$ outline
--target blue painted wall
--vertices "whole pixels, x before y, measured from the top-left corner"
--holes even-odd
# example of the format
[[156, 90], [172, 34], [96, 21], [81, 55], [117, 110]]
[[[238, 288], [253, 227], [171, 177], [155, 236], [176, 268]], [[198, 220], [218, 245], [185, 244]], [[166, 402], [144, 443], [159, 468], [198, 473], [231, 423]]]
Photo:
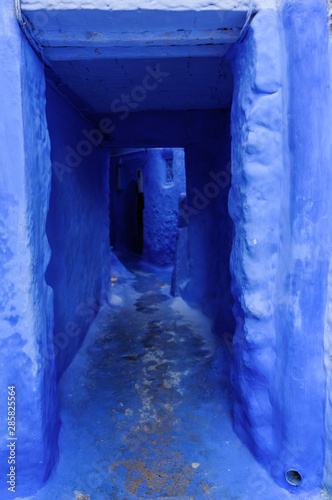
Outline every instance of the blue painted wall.
[[[253, 21], [246, 38], [232, 53], [235, 86], [232, 114], [232, 164], [233, 176], [229, 205], [235, 228], [235, 237], [231, 256], [232, 288], [235, 299], [234, 312], [237, 324], [234, 342], [234, 361], [232, 369], [232, 381], [235, 393], [234, 424], [238, 434], [281, 486], [298, 491], [320, 487], [323, 472], [325, 431], [324, 422], [325, 388], [324, 357], [324, 317], [326, 301], [328, 264], [330, 249], [326, 236], [330, 230], [328, 218], [331, 191], [328, 95], [329, 73], [326, 1], [286, 1], [280, 16], [274, 11], [259, 12]], [[290, 469], [298, 471], [303, 478], [300, 487], [290, 486], [284, 476]]]
[[[325, 337], [324, 335], [325, 353], [326, 383], [327, 387], [325, 422], [326, 435], [325, 458], [325, 464], [323, 482], [324, 486], [330, 491], [332, 491], [332, 259], [330, 258], [328, 281], [328, 293], [325, 317]], [[330, 42], [330, 89], [332, 89], [332, 46]], [[329, 257], [331, 254], [329, 250], [331, 242], [331, 232], [327, 237], [327, 249], [323, 248], [323, 251], [327, 252]], [[332, 218], [332, 208], [329, 204], [328, 209], [328, 217], [330, 221]], [[331, 144], [331, 158], [332, 156], [332, 142]], [[331, 94], [330, 96], [330, 108], [331, 106]]]
[[[0, 496], [5, 499], [33, 494], [49, 476], [58, 456], [57, 442], [60, 425], [57, 406], [56, 381], [75, 354], [100, 304], [100, 294], [108, 285], [109, 270], [108, 176], [108, 154], [94, 147], [88, 155], [82, 140], [94, 141], [92, 136], [84, 137], [84, 129], [89, 133], [93, 126], [86, 122], [51, 88], [46, 89], [43, 66], [21, 33], [14, 15], [12, 2], [8, 0], [0, 5], [0, 58], [2, 66], [0, 85], [2, 99], [2, 123], [7, 125], [0, 128], [1, 152], [1, 188], [0, 192], [1, 242], [0, 262], [1, 274], [0, 319], [1, 326], [0, 349], [0, 364], [3, 375], [2, 400], [7, 401], [7, 385], [16, 385], [17, 407], [16, 492], [8, 492], [6, 481], [0, 483]], [[1, 406], [1, 462], [0, 467], [1, 477], [6, 479], [9, 471], [7, 440], [8, 434], [6, 404]], [[83, 147], [81, 169], [73, 170], [73, 158], [67, 159], [66, 146], [74, 148]]]
[[294, 462], [303, 472], [305, 486], [320, 485], [324, 458], [325, 432], [324, 421], [325, 389], [325, 376], [323, 352], [324, 316], [326, 303], [328, 268], [331, 251], [331, 193], [332, 185], [330, 148], [331, 144], [329, 78], [329, 37], [326, 19], [326, 2], [322, 0], [291, 1], [287, 0], [283, 10], [283, 22], [286, 46], [293, 48], [287, 52], [288, 122], [289, 184], [287, 223], [284, 216], [282, 223], [283, 234], [290, 234], [289, 243], [285, 242], [284, 253], [289, 257], [280, 263], [280, 274], [286, 278], [279, 283], [278, 292], [292, 298], [279, 304], [276, 316], [276, 325], [280, 334], [277, 355], [279, 360], [283, 351], [284, 362], [277, 368], [283, 371], [283, 379], [276, 379], [275, 391], [280, 395], [276, 401], [279, 414], [285, 418], [279, 434], [285, 436], [290, 445], [283, 460], [287, 466]]
[[[145, 169], [144, 186], [145, 199], [144, 220], [144, 235], [143, 258], [148, 261], [160, 265], [174, 265], [178, 220], [178, 203], [180, 194], [186, 191], [186, 180], [184, 150], [178, 149], [164, 149], [162, 150], [150, 150], [148, 161]], [[173, 170], [174, 182], [168, 185], [166, 183], [166, 160], [171, 158], [173, 162]]]
[[189, 252], [188, 256], [189, 268], [189, 280], [183, 290], [183, 296], [190, 304], [200, 307], [204, 313], [213, 319], [215, 333], [223, 337], [228, 333], [232, 335], [234, 331], [234, 318], [232, 312], [232, 306], [233, 302], [230, 289], [230, 278], [229, 263], [232, 241], [232, 223], [228, 213], [228, 196], [231, 180], [230, 169], [230, 118], [227, 110], [216, 113], [211, 112], [209, 116], [209, 127], [204, 132], [199, 115], [190, 123], [189, 133], [197, 139], [185, 147], [187, 180], [187, 205], [184, 209], [182, 215], [188, 223]]
[[[54, 356], [45, 357], [44, 350], [48, 334], [53, 328], [52, 290], [45, 282], [44, 274], [50, 258], [50, 250], [45, 230], [51, 179], [50, 146], [45, 113], [45, 89], [44, 68], [21, 33], [14, 15], [13, 2], [5, 0], [0, 7], [0, 58], [2, 71], [0, 76], [1, 114], [0, 141], [1, 145], [0, 164], [0, 337], [0, 366], [2, 375], [0, 415], [0, 473], [1, 477], [0, 496], [5, 499], [31, 495], [48, 476], [57, 458], [57, 440], [59, 425], [57, 406]], [[16, 385], [17, 421], [16, 435], [17, 441], [15, 464], [16, 472], [16, 492], [8, 491], [9, 457], [7, 419], [7, 385]]]
[[[265, 11], [256, 14], [245, 40], [233, 49], [234, 97], [232, 112], [232, 186], [229, 198], [230, 122], [229, 111], [148, 112], [131, 115], [122, 124], [118, 121], [112, 135], [114, 146], [185, 147], [187, 204], [182, 213], [189, 243], [182, 247], [187, 253], [188, 275], [180, 290], [184, 298], [213, 318], [215, 332], [230, 341], [234, 328], [230, 283], [229, 256], [232, 248], [231, 268], [236, 326], [232, 380], [235, 395], [234, 422], [236, 432], [281, 486], [294, 490], [284, 479], [288, 469], [299, 470], [303, 480], [297, 491], [320, 488], [324, 462], [326, 429], [328, 446], [331, 442], [329, 404], [324, 422], [326, 396], [324, 358], [324, 321], [330, 252], [331, 175], [330, 171], [329, 74], [328, 37], [325, 0], [287, 0], [281, 12]], [[0, 6], [0, 57], [2, 65], [0, 89], [3, 100], [3, 121], [12, 125], [0, 128], [1, 154], [1, 185], [0, 198], [1, 244], [0, 363], [6, 384], [17, 384], [19, 411], [17, 470], [22, 496], [30, 495], [48, 476], [57, 458], [58, 421], [55, 376], [60, 377], [77, 352], [105, 294], [109, 279], [108, 154], [99, 148], [100, 135], [51, 87], [46, 88], [43, 67], [17, 28], [10, 0]], [[170, 253], [153, 244], [145, 249], [147, 259], [157, 258], [159, 264]], [[1, 438], [4, 443], [7, 437], [5, 406], [1, 406]], [[331, 467], [327, 459], [325, 483], [331, 485]], [[6, 446], [1, 446], [0, 468], [6, 463]], [[155, 193], [156, 185], [147, 177], [148, 192]], [[155, 242], [155, 233], [149, 233], [149, 242]], [[8, 497], [4, 484], [2, 498]], [[234, 226], [229, 218], [227, 202]]]
[[58, 378], [60, 377], [75, 355], [81, 344], [89, 326], [93, 320], [103, 299], [109, 282], [109, 230], [108, 153], [99, 148], [100, 136], [94, 130], [92, 125], [84, 120], [54, 89], [47, 86], [47, 117], [51, 143], [52, 181], [49, 211], [47, 221], [47, 233], [52, 253], [51, 259], [46, 275], [47, 281], [54, 291], [54, 345]]

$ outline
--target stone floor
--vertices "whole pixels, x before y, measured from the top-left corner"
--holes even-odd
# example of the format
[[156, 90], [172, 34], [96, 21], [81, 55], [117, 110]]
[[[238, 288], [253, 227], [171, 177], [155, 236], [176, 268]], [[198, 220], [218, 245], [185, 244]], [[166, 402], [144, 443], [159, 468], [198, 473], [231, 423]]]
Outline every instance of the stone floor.
[[114, 295], [110, 305], [103, 308], [91, 326], [87, 337], [80, 351], [62, 379], [59, 388], [59, 401], [62, 424], [60, 439], [60, 460], [48, 483], [32, 498], [36, 500], [125, 500], [140, 499], [215, 500], [228, 499], [255, 500], [318, 499], [327, 498], [323, 492], [299, 495], [293, 495], [279, 488], [257, 463], [232, 430], [231, 398], [228, 386], [220, 381], [220, 376], [214, 367], [212, 354], [216, 345], [210, 333], [208, 320], [197, 311], [191, 309], [179, 299], [172, 299], [169, 294], [170, 270], [156, 270], [136, 262], [128, 265], [133, 273], [132, 278], [119, 278], [113, 288]]

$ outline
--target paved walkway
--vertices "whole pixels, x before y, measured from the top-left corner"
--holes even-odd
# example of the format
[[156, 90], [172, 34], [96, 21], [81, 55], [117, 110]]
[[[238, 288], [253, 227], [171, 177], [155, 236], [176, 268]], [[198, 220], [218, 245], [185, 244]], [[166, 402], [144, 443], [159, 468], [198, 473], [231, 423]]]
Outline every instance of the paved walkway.
[[252, 500], [321, 499], [326, 497], [323, 493], [295, 496], [277, 487], [235, 435], [232, 428], [230, 389], [220, 382], [211, 362], [213, 347], [207, 319], [187, 306], [179, 299], [172, 299], [169, 294], [170, 271], [154, 271], [137, 263], [132, 265], [133, 279], [119, 278], [113, 289], [114, 294], [121, 298], [121, 303], [104, 308], [97, 316], [80, 351], [62, 379], [59, 389], [59, 400], [62, 424], [60, 439], [60, 461], [47, 485], [33, 498], [37, 500], [128, 500], [137, 499], [218, 500], [227, 499]]

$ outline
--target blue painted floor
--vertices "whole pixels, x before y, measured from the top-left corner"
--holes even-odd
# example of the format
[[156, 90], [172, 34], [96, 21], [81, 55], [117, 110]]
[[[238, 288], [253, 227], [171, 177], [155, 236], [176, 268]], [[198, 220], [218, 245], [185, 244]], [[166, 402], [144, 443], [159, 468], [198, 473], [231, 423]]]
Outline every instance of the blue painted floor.
[[60, 460], [47, 485], [32, 498], [38, 500], [130, 500], [135, 499], [212, 500], [230, 499], [252, 500], [317, 499], [328, 498], [323, 491], [304, 495], [293, 495], [278, 487], [257, 463], [232, 431], [231, 402], [229, 389], [213, 368], [212, 353], [215, 348], [214, 339], [210, 336], [208, 320], [198, 312], [191, 309], [180, 300], [171, 298], [169, 294], [170, 270], [155, 270], [137, 262], [128, 265], [134, 274], [131, 279], [120, 277], [113, 288], [113, 304], [104, 307], [97, 316], [80, 351], [62, 379], [59, 388], [59, 401], [62, 424], [60, 439]]

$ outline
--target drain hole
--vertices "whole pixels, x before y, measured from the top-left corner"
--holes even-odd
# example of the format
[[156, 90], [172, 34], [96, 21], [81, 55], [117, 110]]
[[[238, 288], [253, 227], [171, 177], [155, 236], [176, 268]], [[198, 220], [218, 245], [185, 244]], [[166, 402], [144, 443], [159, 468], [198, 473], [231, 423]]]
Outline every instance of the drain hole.
[[286, 474], [285, 476], [287, 481], [290, 485], [297, 486], [301, 485], [302, 479], [301, 475], [298, 471], [294, 470], [289, 470]]

